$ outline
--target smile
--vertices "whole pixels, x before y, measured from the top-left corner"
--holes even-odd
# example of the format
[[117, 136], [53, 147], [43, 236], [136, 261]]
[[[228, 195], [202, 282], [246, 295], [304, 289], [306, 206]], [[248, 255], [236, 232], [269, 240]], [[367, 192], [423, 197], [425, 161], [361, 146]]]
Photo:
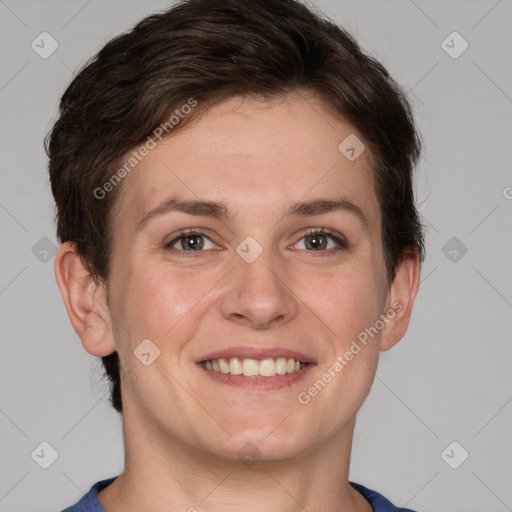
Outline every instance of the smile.
[[261, 360], [245, 358], [241, 359], [234, 357], [231, 358], [222, 358], [203, 361], [201, 364], [209, 371], [226, 374], [249, 377], [273, 377], [277, 375], [283, 375], [295, 373], [303, 371], [308, 364], [292, 358], [266, 358]]

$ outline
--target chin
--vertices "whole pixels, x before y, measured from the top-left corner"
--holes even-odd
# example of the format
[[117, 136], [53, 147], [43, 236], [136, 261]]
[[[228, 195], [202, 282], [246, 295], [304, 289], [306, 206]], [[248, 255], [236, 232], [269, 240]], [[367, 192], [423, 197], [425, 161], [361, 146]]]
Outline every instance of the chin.
[[[225, 435], [221, 441], [211, 448], [217, 455], [233, 461], [238, 461], [248, 465], [253, 465], [258, 462], [269, 461], [276, 461], [294, 457], [301, 451], [306, 443], [304, 439], [300, 439], [301, 434], [292, 432], [288, 429], [276, 428], [281, 420], [276, 420], [275, 416], [272, 421], [263, 422], [258, 426], [253, 425], [249, 428], [243, 428], [239, 425], [230, 425], [229, 435]], [[211, 437], [207, 439], [211, 442]]]

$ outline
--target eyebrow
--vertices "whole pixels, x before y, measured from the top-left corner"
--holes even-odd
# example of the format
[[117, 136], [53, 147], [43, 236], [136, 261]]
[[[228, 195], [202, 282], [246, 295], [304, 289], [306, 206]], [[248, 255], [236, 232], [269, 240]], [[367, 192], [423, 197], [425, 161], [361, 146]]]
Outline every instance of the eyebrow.
[[[217, 202], [201, 200], [189, 200], [174, 198], [170, 198], [154, 209], [144, 215], [137, 225], [136, 231], [142, 230], [148, 223], [152, 219], [173, 212], [182, 212], [196, 216], [207, 216], [219, 219], [232, 219], [233, 216], [226, 204]], [[317, 199], [295, 203], [287, 210], [282, 219], [294, 216], [304, 217], [324, 214], [339, 211], [343, 211], [354, 215], [362, 224], [367, 231], [369, 231], [369, 221], [363, 210], [357, 205], [345, 198], [337, 199], [325, 199], [319, 198]]]

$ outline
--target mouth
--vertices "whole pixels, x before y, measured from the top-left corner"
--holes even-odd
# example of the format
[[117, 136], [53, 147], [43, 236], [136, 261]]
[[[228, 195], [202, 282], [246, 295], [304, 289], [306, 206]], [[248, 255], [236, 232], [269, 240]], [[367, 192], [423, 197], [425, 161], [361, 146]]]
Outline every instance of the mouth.
[[284, 375], [296, 373], [304, 370], [308, 363], [290, 358], [266, 358], [260, 360], [256, 359], [232, 357], [233, 358], [224, 358], [210, 359], [200, 362], [206, 370], [223, 374], [248, 377], [263, 378], [273, 377], [277, 375]]
[[232, 385], [252, 391], [270, 391], [288, 387], [300, 380], [316, 365], [312, 358], [298, 352], [284, 349], [263, 349], [255, 347], [239, 347], [219, 351], [209, 354], [196, 360], [196, 364], [210, 378], [215, 382]]

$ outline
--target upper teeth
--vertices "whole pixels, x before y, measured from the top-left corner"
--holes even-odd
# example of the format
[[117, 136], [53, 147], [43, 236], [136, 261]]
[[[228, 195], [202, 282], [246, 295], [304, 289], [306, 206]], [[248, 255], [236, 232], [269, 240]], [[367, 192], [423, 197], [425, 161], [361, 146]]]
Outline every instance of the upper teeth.
[[307, 365], [294, 359], [278, 358], [277, 359], [269, 358], [261, 360], [249, 359], [241, 359], [234, 357], [229, 359], [223, 358], [205, 361], [201, 364], [208, 370], [212, 370], [226, 374], [250, 376], [269, 376], [282, 375], [299, 371]]

